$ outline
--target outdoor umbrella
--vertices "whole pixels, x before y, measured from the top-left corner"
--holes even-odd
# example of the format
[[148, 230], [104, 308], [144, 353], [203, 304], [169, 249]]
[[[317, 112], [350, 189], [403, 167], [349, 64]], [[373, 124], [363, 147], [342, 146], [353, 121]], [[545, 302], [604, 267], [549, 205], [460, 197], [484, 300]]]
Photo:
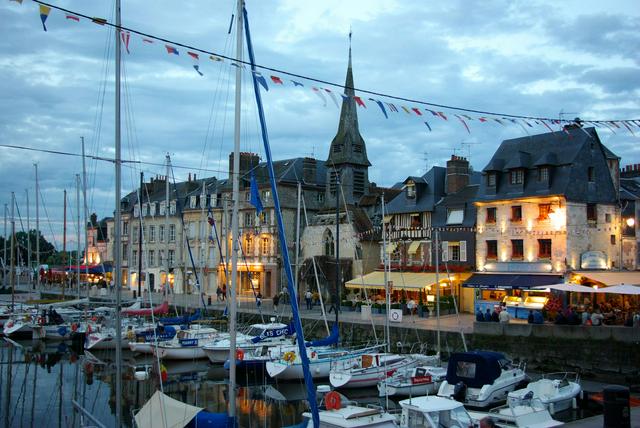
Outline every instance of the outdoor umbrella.
[[561, 291], [577, 292], [588, 293], [593, 293], [597, 291], [590, 287], [585, 286], [576, 284], [568, 283], [560, 283], [562, 284], [545, 285], [532, 287], [532, 289], [549, 289]]
[[640, 287], [638, 286], [627, 284], [621, 284], [603, 288], [601, 288], [596, 291], [599, 293], [623, 294], [630, 295], [640, 295]]

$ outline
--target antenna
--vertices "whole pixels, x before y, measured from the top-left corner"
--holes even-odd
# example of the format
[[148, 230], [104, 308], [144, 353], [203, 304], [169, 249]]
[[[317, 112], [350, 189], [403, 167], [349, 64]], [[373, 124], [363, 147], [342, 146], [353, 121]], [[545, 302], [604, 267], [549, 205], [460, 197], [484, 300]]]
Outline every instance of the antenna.
[[459, 144], [461, 144], [461, 150], [464, 150], [465, 146], [467, 150], [467, 160], [471, 161], [470, 160], [471, 156], [471, 146], [480, 144], [479, 142], [463, 141]]
[[429, 171], [429, 166], [430, 166], [428, 161], [429, 159], [428, 154], [429, 156], [429, 153], [425, 151], [424, 153], [423, 151], [423, 160], [425, 163], [425, 173]]
[[574, 115], [578, 115], [578, 113], [576, 112], [564, 112], [564, 109], [561, 109], [559, 112], [559, 120], [564, 121], [564, 116], [568, 115], [572, 116]]

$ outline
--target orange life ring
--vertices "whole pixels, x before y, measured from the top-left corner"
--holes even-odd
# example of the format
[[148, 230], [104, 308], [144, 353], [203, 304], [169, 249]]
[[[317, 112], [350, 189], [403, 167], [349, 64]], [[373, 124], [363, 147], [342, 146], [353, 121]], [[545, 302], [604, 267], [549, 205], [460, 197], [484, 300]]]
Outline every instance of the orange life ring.
[[337, 410], [341, 408], [341, 398], [339, 394], [335, 391], [331, 391], [325, 395], [325, 406], [327, 410]]
[[317, 353], [314, 351], [312, 351], [311, 354], [311, 358], [314, 359], [317, 357]]
[[292, 363], [295, 359], [296, 357], [295, 352], [291, 351], [287, 351], [283, 356], [283, 360], [287, 362]]
[[244, 358], [244, 351], [241, 349], [237, 349], [236, 352], [236, 360], [242, 361]]

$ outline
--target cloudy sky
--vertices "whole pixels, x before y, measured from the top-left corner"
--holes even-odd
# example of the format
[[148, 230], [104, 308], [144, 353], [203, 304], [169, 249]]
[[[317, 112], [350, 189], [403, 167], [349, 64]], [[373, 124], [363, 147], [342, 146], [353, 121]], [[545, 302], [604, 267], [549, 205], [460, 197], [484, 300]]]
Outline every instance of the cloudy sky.
[[[636, 0], [588, 1], [484, 1], [408, 2], [389, 0], [247, 1], [256, 61], [261, 65], [333, 83], [344, 84], [348, 56], [349, 32], [352, 28], [353, 68], [356, 88], [416, 101], [407, 102], [372, 96], [400, 107], [386, 119], [367, 93], [359, 93], [367, 106], [359, 109], [360, 130], [366, 142], [371, 163], [370, 180], [388, 187], [410, 175], [421, 175], [428, 166], [441, 165], [453, 154], [468, 156], [476, 170], [482, 169], [501, 140], [547, 131], [543, 126], [477, 121], [481, 115], [423, 105], [418, 101], [497, 113], [559, 119], [611, 120], [640, 119], [640, 8]], [[44, 32], [36, 2], [0, 1], [0, 83], [0, 201], [10, 207], [11, 192], [15, 192], [20, 216], [16, 228], [26, 228], [28, 188], [32, 229], [35, 216], [35, 162], [40, 175], [42, 233], [61, 248], [63, 192], [68, 191], [69, 246], [75, 249], [76, 175], [82, 173], [81, 136], [88, 156], [114, 158], [114, 43], [112, 30], [83, 18], [77, 23], [58, 10], [51, 10]], [[176, 45], [179, 55], [168, 55], [164, 42], [145, 43], [140, 35], [131, 34], [128, 53], [123, 53], [122, 157], [130, 162], [123, 169], [123, 194], [137, 187], [140, 170], [148, 177], [165, 174], [165, 154], [171, 154], [175, 179], [182, 180], [191, 175], [227, 177], [227, 157], [233, 146], [234, 66], [199, 55], [200, 77], [185, 49]], [[264, 71], [271, 89], [263, 95], [274, 159], [307, 156], [326, 159], [340, 113], [327, 91], [323, 100], [310, 89], [314, 86], [340, 94], [338, 87], [297, 78], [304, 86], [294, 86], [286, 74]], [[122, 2], [122, 26], [219, 55], [235, 56], [235, 33], [227, 34], [235, 4], [231, 0], [178, 2], [130, 0]], [[96, 212], [100, 218], [112, 215], [114, 204], [114, 167], [109, 161], [88, 159], [88, 212]], [[625, 129], [598, 128], [602, 141], [622, 158], [622, 164], [640, 163], [639, 127], [635, 137]], [[243, 150], [263, 154], [253, 94], [247, 77], [243, 86]], [[101, 17], [113, 22], [114, 0], [60, 0], [53, 4], [83, 15]], [[468, 114], [470, 134], [453, 114]], [[425, 108], [443, 111], [449, 120], [433, 117]], [[401, 106], [420, 109], [425, 116], [404, 113]], [[275, 86], [268, 76], [279, 75], [285, 84]]]

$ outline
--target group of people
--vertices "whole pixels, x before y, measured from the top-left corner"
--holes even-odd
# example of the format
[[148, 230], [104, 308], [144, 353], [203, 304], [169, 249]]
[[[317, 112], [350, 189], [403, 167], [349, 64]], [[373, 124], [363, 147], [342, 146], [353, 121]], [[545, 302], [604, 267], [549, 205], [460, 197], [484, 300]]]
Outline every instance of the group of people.
[[509, 323], [511, 316], [507, 310], [505, 302], [500, 305], [494, 305], [493, 311], [489, 308], [483, 313], [479, 307], [477, 308], [476, 315], [476, 322], [494, 322]]

